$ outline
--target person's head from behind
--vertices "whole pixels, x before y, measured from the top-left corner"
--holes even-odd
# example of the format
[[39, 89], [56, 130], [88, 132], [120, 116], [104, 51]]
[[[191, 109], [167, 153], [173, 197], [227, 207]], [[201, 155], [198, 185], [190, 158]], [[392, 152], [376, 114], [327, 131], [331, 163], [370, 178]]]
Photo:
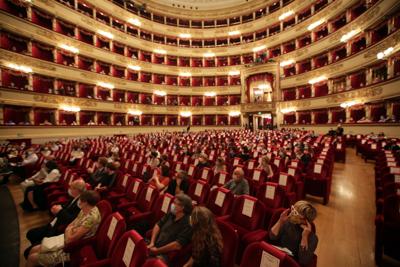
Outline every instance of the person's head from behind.
[[150, 155], [150, 157], [154, 159], [155, 158], [157, 158], [158, 154], [156, 153], [158, 152], [152, 151]]
[[58, 168], [58, 167], [55, 161], [51, 160], [50, 160], [46, 162], [45, 167], [47, 171], [47, 172], [51, 172], [53, 170]]
[[177, 195], [176, 195], [173, 203], [171, 206], [171, 214], [172, 212], [175, 216], [184, 215], [190, 215], [192, 211], [193, 207], [192, 204], [192, 200], [188, 195], [184, 194], [179, 194]]
[[87, 210], [93, 208], [100, 200], [100, 196], [98, 192], [93, 190], [83, 192], [80, 196], [78, 205], [81, 209], [85, 209]]
[[183, 170], [179, 170], [175, 175], [174, 178], [177, 180], [186, 180], [188, 177], [187, 172]]
[[193, 258], [198, 259], [202, 256], [202, 252], [206, 249], [212, 247], [217, 247], [220, 252], [223, 246], [222, 236], [216, 223], [213, 213], [207, 208], [203, 206], [196, 206], [193, 210], [190, 218], [190, 222], [192, 226], [193, 230], [193, 235], [192, 240], [194, 245], [193, 248]]
[[232, 179], [236, 182], [237, 182], [241, 181], [244, 177], [244, 172], [242, 168], [240, 167], [236, 167], [234, 171], [233, 172]]
[[103, 168], [107, 165], [108, 161], [106, 157], [99, 157], [97, 161], [97, 164], [98, 168]]
[[77, 179], [72, 182], [69, 187], [68, 192], [69, 195], [74, 198], [80, 196], [86, 189], [86, 184], [84, 180], [82, 179]]
[[207, 162], [207, 158], [208, 158], [206, 154], [202, 153], [203, 154], [200, 154], [199, 158], [199, 162], [203, 163]]
[[270, 161], [269, 157], [268, 156], [264, 156], [263, 158], [262, 156], [261, 164], [264, 168], [265, 167], [269, 165]]
[[216, 166], [221, 167], [225, 165], [225, 162], [223, 158], [222, 157], [218, 157], [216, 161]]
[[106, 172], [109, 174], [113, 174], [116, 170], [117, 168], [115, 164], [113, 163], [107, 163], [105, 167], [106, 168]]
[[307, 201], [301, 200], [291, 206], [291, 210], [288, 217], [289, 221], [290, 222], [294, 224], [302, 224], [304, 225], [308, 223], [306, 222], [312, 223], [316, 217], [317, 213], [316, 209]]

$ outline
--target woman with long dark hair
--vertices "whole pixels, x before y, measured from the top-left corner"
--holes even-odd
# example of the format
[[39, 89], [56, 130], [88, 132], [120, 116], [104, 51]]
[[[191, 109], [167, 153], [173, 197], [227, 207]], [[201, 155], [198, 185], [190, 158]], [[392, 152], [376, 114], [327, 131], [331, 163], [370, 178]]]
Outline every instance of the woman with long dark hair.
[[215, 221], [213, 213], [205, 207], [200, 206], [196, 206], [193, 210], [190, 219], [193, 230], [192, 243], [192, 256], [188, 262], [183, 267], [221, 267], [221, 257], [223, 245], [222, 237], [218, 227]]

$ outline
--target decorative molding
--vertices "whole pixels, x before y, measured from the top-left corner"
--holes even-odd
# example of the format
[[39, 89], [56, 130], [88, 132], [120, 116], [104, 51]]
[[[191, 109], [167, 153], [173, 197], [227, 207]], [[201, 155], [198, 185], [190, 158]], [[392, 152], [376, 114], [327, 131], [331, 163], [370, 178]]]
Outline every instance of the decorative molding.
[[364, 88], [366, 89], [357, 90], [333, 95], [326, 98], [326, 102], [330, 104], [335, 103], [340, 103], [356, 99], [363, 99], [368, 102], [368, 98], [375, 97], [381, 95], [383, 92], [383, 87], [379, 86], [378, 87]]
[[95, 101], [87, 99], [79, 98], [66, 97], [62, 96], [42, 95], [34, 95], [32, 99], [36, 102], [48, 103], [53, 104], [60, 104], [75, 105], [81, 107], [85, 107], [90, 108], [97, 107], [97, 103]]

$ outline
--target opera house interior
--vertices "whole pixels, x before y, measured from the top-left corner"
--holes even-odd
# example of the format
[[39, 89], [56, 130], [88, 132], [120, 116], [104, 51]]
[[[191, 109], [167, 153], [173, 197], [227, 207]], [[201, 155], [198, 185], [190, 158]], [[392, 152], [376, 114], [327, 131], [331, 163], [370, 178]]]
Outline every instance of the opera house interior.
[[0, 265], [6, 267], [30, 266], [197, 267], [400, 267], [400, 1], [394, 0], [0, 0], [0, 211]]

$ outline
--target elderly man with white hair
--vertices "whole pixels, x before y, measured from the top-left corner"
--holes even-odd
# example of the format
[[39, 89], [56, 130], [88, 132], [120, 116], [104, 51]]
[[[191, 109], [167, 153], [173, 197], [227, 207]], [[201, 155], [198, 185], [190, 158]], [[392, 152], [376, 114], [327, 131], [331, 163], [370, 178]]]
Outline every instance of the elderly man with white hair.
[[249, 186], [248, 182], [244, 177], [244, 172], [242, 168], [238, 167], [234, 170], [232, 177], [232, 180], [228, 181], [224, 186], [224, 188], [226, 188], [230, 190], [234, 195], [238, 195], [249, 194]]

